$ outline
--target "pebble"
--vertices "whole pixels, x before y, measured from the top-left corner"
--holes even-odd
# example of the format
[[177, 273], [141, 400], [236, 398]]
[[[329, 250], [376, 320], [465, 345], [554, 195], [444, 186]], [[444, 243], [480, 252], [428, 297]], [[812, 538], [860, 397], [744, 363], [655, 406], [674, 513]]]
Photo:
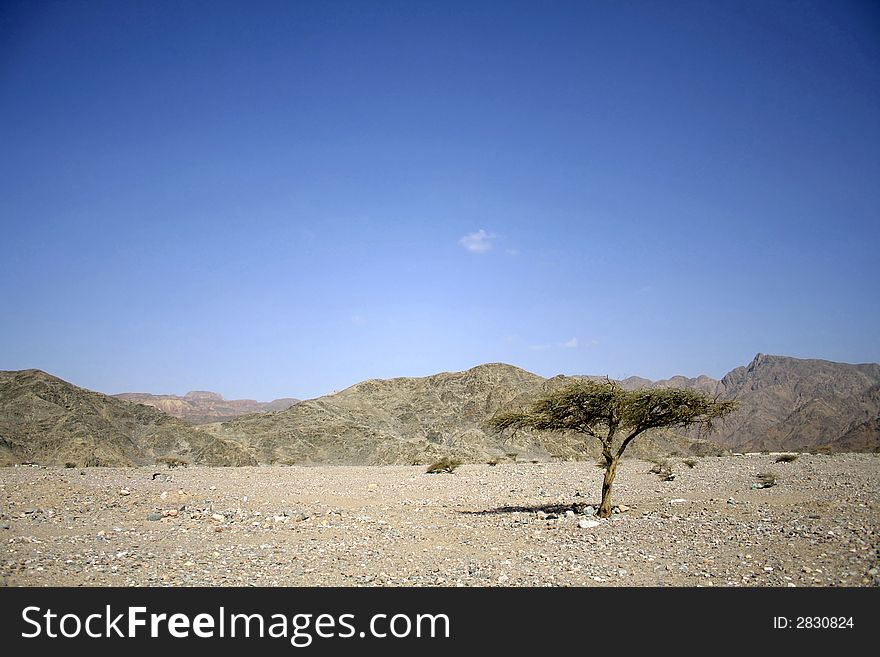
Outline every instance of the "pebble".
[[[14, 529], [1, 532], [0, 586], [436, 586], [586, 586], [595, 584], [645, 586], [877, 586], [877, 457], [868, 454], [799, 459], [798, 470], [772, 498], [747, 491], [756, 473], [772, 467], [772, 457], [709, 458], [675, 482], [659, 483], [642, 461], [623, 460], [617, 477], [618, 493], [632, 508], [601, 521], [585, 504], [598, 500], [602, 476], [589, 462], [549, 463], [539, 469], [523, 465], [462, 465], [452, 477], [425, 482], [423, 466], [193, 468], [177, 472], [176, 483], [191, 492], [185, 495], [166, 482], [152, 482], [153, 503], [133, 481], [149, 480], [152, 468], [88, 468], [83, 476], [58, 468], [0, 468], [0, 526]], [[547, 512], [557, 508], [564, 521], [550, 521]], [[169, 520], [144, 522], [150, 511]], [[368, 492], [368, 483], [377, 483], [382, 494]], [[118, 496], [121, 488], [131, 489], [131, 498]], [[671, 507], [669, 498], [687, 500]], [[581, 519], [595, 524], [580, 529]], [[738, 504], [726, 503], [735, 492]]]
[[155, 512], [147, 515], [146, 519], [149, 521], [158, 521], [162, 519], [162, 514], [160, 513], [155, 513]]
[[578, 526], [583, 529], [586, 529], [596, 527], [602, 524], [602, 521], [588, 520], [585, 517], [579, 520]]

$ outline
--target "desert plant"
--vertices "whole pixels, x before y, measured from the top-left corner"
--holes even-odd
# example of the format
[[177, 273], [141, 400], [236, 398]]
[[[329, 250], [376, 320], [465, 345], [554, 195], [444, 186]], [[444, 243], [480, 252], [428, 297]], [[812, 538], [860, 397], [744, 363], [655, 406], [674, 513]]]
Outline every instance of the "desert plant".
[[158, 465], [166, 465], [170, 469], [178, 467], [188, 467], [189, 462], [184, 459], [173, 456], [167, 455], [165, 456], [157, 457], [154, 462]]
[[445, 456], [427, 467], [426, 473], [430, 474], [447, 473], [453, 473], [456, 468], [462, 464], [461, 460]]
[[67, 468], [76, 468], [77, 466], [77, 464], [73, 462], [66, 462], [64, 467]]
[[697, 463], [698, 463], [696, 459], [691, 458], [687, 458], [682, 461], [687, 466], [692, 469], [696, 467]]
[[604, 470], [599, 517], [606, 518], [612, 515], [611, 492], [619, 461], [627, 447], [641, 434], [654, 428], [701, 426], [709, 429], [713, 420], [727, 415], [735, 409], [737, 403], [730, 401], [719, 401], [692, 390], [657, 388], [627, 391], [616, 382], [607, 379], [603, 381], [580, 380], [550, 393], [539, 399], [526, 410], [501, 413], [492, 418], [491, 425], [499, 431], [525, 429], [572, 432], [597, 440], [601, 445]]
[[794, 461], [798, 458], [798, 454], [781, 454], [776, 458], [775, 463], [790, 463]]
[[493, 457], [487, 461], [487, 465], [492, 466], [497, 466], [500, 462], [502, 460], [498, 457]]
[[518, 453], [516, 452], [507, 452], [506, 455], [513, 463], [516, 463], [518, 458]]

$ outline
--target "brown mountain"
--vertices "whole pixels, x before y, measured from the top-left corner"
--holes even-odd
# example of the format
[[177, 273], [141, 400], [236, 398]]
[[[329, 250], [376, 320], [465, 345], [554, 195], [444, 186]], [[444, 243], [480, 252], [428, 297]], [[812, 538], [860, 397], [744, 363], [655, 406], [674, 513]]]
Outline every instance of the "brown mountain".
[[[589, 458], [595, 447], [574, 437], [525, 433], [510, 437], [497, 434], [488, 427], [488, 419], [499, 410], [524, 405], [544, 391], [571, 380], [562, 376], [546, 379], [509, 365], [489, 364], [461, 372], [424, 377], [366, 381], [335, 394], [299, 403], [286, 411], [244, 417], [209, 428], [214, 433], [249, 447], [259, 461], [294, 463], [398, 463], [423, 462], [443, 454], [453, 454], [469, 461], [503, 453], [516, 452], [525, 458]], [[713, 453], [720, 447], [739, 451], [784, 450], [880, 451], [880, 364], [856, 365], [759, 354], [748, 366], [736, 368], [719, 381], [706, 376], [691, 378], [680, 376], [655, 382], [635, 376], [621, 382], [629, 389], [651, 386], [690, 388], [725, 399], [738, 399], [741, 407], [706, 436], [663, 431], [637, 441], [630, 450], [634, 456], [652, 453]]]
[[[734, 369], [719, 381], [706, 376], [691, 378], [680, 376], [647, 384], [652, 387], [674, 387], [694, 389], [709, 395], [738, 400], [740, 404], [738, 411], [717, 426], [712, 436], [713, 441], [736, 451], [789, 450], [859, 451], [866, 452], [880, 451], [880, 364], [847, 364], [815, 359], [805, 359], [759, 354], [749, 365]], [[644, 379], [633, 377], [622, 382], [627, 388], [645, 387]]]
[[809, 450], [819, 448], [834, 451], [880, 451], [880, 433], [877, 420], [880, 415], [880, 364], [848, 364], [812, 359], [804, 359], [758, 354], [749, 365], [732, 370], [719, 383], [716, 391], [722, 398], [739, 400], [742, 409], [719, 427], [713, 439], [736, 450]]
[[[514, 436], [500, 435], [489, 427], [488, 420], [499, 410], [525, 404], [546, 390], [562, 385], [571, 379], [564, 377], [547, 379], [506, 364], [486, 364], [462, 372], [437, 374], [429, 377], [365, 381], [335, 394], [302, 402], [284, 411], [243, 417], [208, 428], [217, 435], [250, 447], [258, 461], [272, 463], [326, 463], [355, 464], [424, 463], [446, 453], [472, 462], [514, 452], [522, 458], [590, 458], [595, 455], [594, 446], [574, 436], [522, 432]], [[632, 454], [654, 451], [691, 453], [720, 452], [718, 446], [665, 432], [656, 434], [633, 446]]]
[[227, 421], [241, 415], [287, 409], [300, 400], [292, 398], [277, 399], [270, 402], [261, 402], [247, 399], [241, 400], [227, 400], [219, 394], [207, 391], [192, 391], [183, 396], [171, 395], [158, 395], [147, 393], [121, 393], [112, 396], [125, 400], [155, 407], [170, 415], [181, 419], [193, 425]]
[[80, 388], [39, 370], [0, 371], [0, 464], [4, 465], [32, 461], [47, 464], [62, 464], [116, 466], [150, 464], [159, 456], [174, 456], [209, 465], [241, 465], [254, 463], [250, 454], [239, 446], [199, 430], [152, 407], [133, 403]]

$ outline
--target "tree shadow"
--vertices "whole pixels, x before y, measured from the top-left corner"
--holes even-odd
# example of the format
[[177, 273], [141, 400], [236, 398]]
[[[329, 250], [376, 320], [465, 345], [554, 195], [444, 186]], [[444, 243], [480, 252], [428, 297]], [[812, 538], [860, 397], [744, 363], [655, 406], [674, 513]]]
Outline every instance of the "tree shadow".
[[504, 506], [486, 510], [472, 511], [459, 511], [464, 515], [491, 515], [513, 513], [535, 513], [540, 511], [549, 514], [561, 515], [570, 510], [577, 514], [581, 514], [586, 507], [591, 506], [595, 509], [598, 508], [598, 504], [592, 504], [584, 502], [577, 502], [568, 504], [540, 504], [524, 506]]

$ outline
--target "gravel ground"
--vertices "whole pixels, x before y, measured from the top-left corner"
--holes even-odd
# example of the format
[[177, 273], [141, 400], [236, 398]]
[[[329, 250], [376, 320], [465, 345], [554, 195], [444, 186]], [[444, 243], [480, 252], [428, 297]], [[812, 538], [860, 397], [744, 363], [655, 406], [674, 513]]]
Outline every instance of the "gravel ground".
[[[790, 464], [775, 463], [772, 455], [700, 459], [693, 469], [677, 463], [675, 481], [662, 481], [640, 460], [622, 462], [613, 494], [623, 511], [594, 526], [587, 505], [597, 503], [602, 474], [592, 463], [465, 465], [452, 474], [425, 475], [424, 467], [373, 467], [109, 468], [65, 469], [28, 466], [0, 468], [0, 584], [8, 586], [249, 586], [777, 586], [878, 586], [878, 520], [880, 516], [880, 456], [855, 455], [803, 456]], [[778, 474], [777, 486], [753, 490], [757, 474], [769, 470]]]

